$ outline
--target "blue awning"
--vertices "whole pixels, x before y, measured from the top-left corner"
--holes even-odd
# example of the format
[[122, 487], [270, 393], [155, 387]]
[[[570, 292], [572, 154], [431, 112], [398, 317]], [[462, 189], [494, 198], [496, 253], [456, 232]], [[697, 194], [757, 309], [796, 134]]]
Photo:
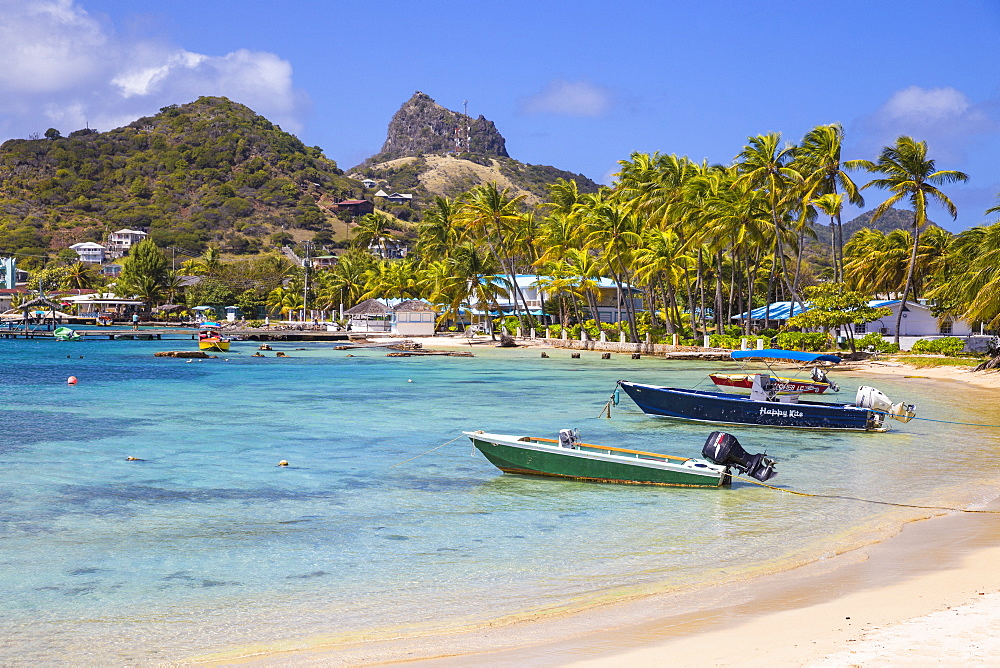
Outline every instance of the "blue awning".
[[762, 350], [732, 351], [731, 355], [734, 360], [747, 359], [759, 359], [790, 360], [804, 362], [816, 362], [823, 361], [835, 363], [839, 363], [842, 359], [836, 355], [826, 354], [822, 354], [776, 349], [764, 349]]

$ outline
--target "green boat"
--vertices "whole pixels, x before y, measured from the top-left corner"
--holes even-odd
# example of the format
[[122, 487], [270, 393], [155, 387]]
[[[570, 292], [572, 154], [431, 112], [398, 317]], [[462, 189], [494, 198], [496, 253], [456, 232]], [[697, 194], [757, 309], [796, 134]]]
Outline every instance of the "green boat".
[[81, 335], [74, 330], [68, 327], [59, 327], [54, 330], [53, 335], [56, 341], [77, 341], [81, 339]]
[[617, 447], [581, 443], [575, 430], [560, 430], [559, 439], [494, 434], [481, 431], [463, 432], [491, 463], [505, 473], [549, 476], [594, 482], [692, 487], [719, 487], [731, 483], [730, 467], [734, 467], [762, 481], [776, 475], [773, 460], [761, 454], [750, 455], [743, 451], [735, 437], [721, 432], [712, 432], [701, 453], [709, 460], [680, 457]]

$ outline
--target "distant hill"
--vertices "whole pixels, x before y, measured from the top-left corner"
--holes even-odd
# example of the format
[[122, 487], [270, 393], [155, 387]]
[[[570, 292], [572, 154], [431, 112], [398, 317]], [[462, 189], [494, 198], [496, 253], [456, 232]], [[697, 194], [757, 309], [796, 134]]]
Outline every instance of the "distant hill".
[[596, 192], [599, 185], [585, 176], [548, 166], [526, 164], [509, 157], [504, 139], [493, 122], [481, 116], [475, 119], [458, 112], [448, 110], [423, 93], [417, 91], [394, 115], [387, 129], [387, 137], [381, 151], [348, 172], [356, 179], [370, 178], [379, 182], [372, 192], [382, 189], [387, 193], [399, 192], [415, 194], [416, 207], [429, 205], [434, 195], [455, 197], [478, 185], [494, 182], [516, 194], [524, 194], [526, 203], [535, 204], [548, 199], [548, 186], [560, 178], [575, 179], [581, 192]]
[[0, 145], [0, 253], [41, 254], [80, 241], [102, 241], [107, 232], [127, 227], [146, 230], [159, 245], [179, 247], [197, 252], [211, 241], [232, 252], [254, 252], [268, 245], [269, 234], [284, 230], [330, 230], [339, 222], [328, 209], [333, 200], [361, 194], [361, 184], [351, 180], [317, 147], [309, 147], [249, 108], [221, 97], [203, 97], [189, 104], [165, 106], [156, 114], [111, 131], [78, 130], [64, 137], [51, 130], [45, 139], [10, 140]]
[[[912, 228], [914, 212], [909, 210], [890, 208], [873, 225], [871, 221], [874, 210], [866, 211], [848, 222], [843, 222], [843, 233], [845, 242], [859, 230], [865, 228], [875, 229], [887, 234], [893, 230], [900, 229], [910, 231]], [[932, 226], [937, 228], [937, 224], [929, 220], [924, 229]]]

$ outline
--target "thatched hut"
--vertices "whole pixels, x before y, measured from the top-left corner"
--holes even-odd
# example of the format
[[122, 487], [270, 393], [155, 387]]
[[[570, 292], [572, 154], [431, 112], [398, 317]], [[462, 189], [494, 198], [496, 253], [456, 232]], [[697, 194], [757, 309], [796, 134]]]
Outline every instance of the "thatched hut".
[[368, 299], [343, 312], [349, 318], [348, 325], [349, 329], [356, 332], [372, 332], [389, 333], [392, 329], [392, 313], [386, 305], [375, 299]]
[[429, 304], [421, 300], [406, 300], [392, 308], [393, 321], [392, 332], [402, 336], [433, 336], [436, 328], [436, 314]]

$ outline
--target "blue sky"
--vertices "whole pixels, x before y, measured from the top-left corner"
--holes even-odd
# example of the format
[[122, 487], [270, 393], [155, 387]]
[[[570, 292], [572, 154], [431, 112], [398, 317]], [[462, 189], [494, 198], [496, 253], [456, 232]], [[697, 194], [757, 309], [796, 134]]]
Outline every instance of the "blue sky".
[[[957, 223], [938, 210], [931, 217], [953, 232], [988, 221], [982, 212], [998, 202], [1000, 190], [1000, 2], [993, 0], [748, 1], [572, 2], [396, 2], [211, 0], [0, 0], [0, 138], [25, 137], [54, 126], [65, 134], [86, 125], [107, 131], [168, 104], [189, 102], [200, 95], [225, 95], [253, 108], [348, 168], [380, 150], [391, 114], [418, 89], [448, 108], [482, 114], [497, 124], [512, 157], [525, 162], [554, 165], [609, 184], [618, 162], [634, 151], [674, 153], [729, 164], [750, 136], [775, 131], [793, 143], [815, 125], [839, 121], [846, 129], [845, 158], [871, 157], [902, 133], [926, 140], [939, 168], [965, 170], [972, 180], [946, 189], [960, 209]], [[868, 189], [868, 209], [883, 200], [884, 193]]]

